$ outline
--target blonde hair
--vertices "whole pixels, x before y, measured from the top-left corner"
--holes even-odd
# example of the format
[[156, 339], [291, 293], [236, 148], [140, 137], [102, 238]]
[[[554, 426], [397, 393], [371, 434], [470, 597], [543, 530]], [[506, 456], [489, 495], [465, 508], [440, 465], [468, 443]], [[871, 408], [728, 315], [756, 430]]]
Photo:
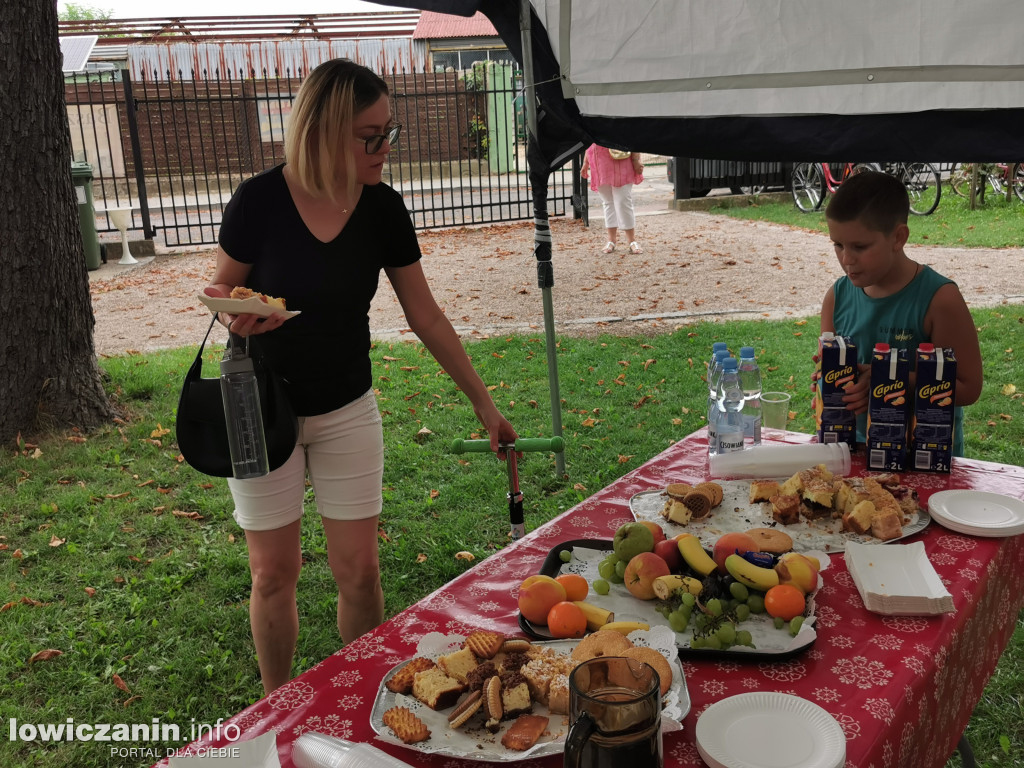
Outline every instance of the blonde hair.
[[354, 158], [347, 138], [352, 134], [354, 117], [389, 93], [386, 82], [370, 70], [347, 59], [335, 59], [323, 63], [313, 69], [302, 84], [294, 102], [286, 127], [285, 159], [303, 189], [315, 197], [327, 197], [334, 201], [337, 187], [338, 153], [344, 152], [345, 183], [350, 193], [354, 192], [355, 178], [351, 170], [354, 166]]

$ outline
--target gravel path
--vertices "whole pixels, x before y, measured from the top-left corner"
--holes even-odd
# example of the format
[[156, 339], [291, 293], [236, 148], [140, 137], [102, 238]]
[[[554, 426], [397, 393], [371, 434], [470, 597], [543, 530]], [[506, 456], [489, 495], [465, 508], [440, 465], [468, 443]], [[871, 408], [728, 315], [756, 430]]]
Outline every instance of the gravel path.
[[[671, 195], [664, 184], [646, 182], [638, 194], [637, 234], [646, 251], [641, 255], [599, 253], [605, 240], [599, 205], [592, 201], [590, 229], [575, 220], [553, 220], [555, 287], [551, 293], [558, 332], [569, 335], [660, 333], [704, 319], [801, 317], [818, 313], [822, 296], [840, 272], [827, 237], [819, 233], [701, 213], [666, 210]], [[460, 333], [469, 338], [516, 331], [543, 333], [542, 293], [537, 286], [531, 222], [420, 233], [424, 269], [436, 298]], [[195, 297], [209, 281], [214, 267], [214, 249], [182, 253], [161, 253], [147, 263], [125, 268], [111, 262], [90, 273], [96, 324], [94, 335], [97, 352], [103, 356], [198, 344], [210, 315]], [[964, 249], [910, 246], [909, 255], [957, 281], [969, 305], [977, 307], [1024, 302], [1020, 276], [1024, 249]], [[377, 337], [394, 337], [408, 332], [401, 308], [385, 278], [370, 309], [371, 329]]]

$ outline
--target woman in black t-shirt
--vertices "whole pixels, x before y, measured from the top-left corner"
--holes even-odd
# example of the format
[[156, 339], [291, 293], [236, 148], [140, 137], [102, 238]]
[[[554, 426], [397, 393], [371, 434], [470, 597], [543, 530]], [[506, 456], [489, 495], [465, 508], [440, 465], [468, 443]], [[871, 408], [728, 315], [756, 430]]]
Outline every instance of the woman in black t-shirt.
[[288, 383], [291, 401], [300, 419], [299, 441], [289, 461], [263, 478], [228, 481], [235, 505], [234, 517], [246, 532], [252, 581], [250, 618], [264, 689], [268, 693], [288, 681], [298, 632], [296, 590], [301, 565], [300, 529], [306, 473], [313, 485], [328, 544], [329, 563], [339, 590], [338, 625], [342, 640], [350, 641], [377, 626], [384, 618], [377, 545], [378, 518], [382, 505], [383, 445], [381, 421], [371, 385], [369, 309], [382, 269], [392, 284], [410, 326], [469, 399], [496, 452], [499, 443], [517, 438], [512, 425], [499, 413], [451, 325], [434, 300], [422, 270], [416, 235], [400, 194], [381, 182], [383, 165], [402, 128], [393, 122], [386, 83], [372, 71], [340, 58], [320, 65], [309, 74], [295, 99], [286, 137], [286, 163], [242, 182], [226, 208], [221, 225], [216, 272], [206, 294], [226, 297], [235, 285], [284, 298], [296, 317], [221, 314], [221, 320], [234, 334], [251, 337], [250, 344]]

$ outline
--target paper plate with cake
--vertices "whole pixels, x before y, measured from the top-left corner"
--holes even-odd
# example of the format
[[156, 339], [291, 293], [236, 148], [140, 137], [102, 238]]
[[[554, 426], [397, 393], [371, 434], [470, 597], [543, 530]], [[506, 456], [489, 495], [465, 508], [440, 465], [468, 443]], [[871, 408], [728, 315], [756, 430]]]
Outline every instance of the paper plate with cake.
[[[430, 633], [422, 637], [412, 658], [395, 666], [384, 676], [371, 713], [371, 726], [381, 739], [423, 753], [492, 762], [512, 762], [563, 753], [569, 703], [568, 675], [576, 664], [599, 653], [593, 640], [563, 640], [541, 643], [508, 638], [497, 632], [482, 629], [467, 636]], [[654, 666], [663, 682], [662, 732], [679, 730], [691, 704], [671, 631], [656, 627], [650, 631], [620, 635], [623, 652]]]
[[634, 519], [656, 522], [670, 539], [681, 533], [691, 533], [697, 536], [705, 547], [711, 547], [722, 534], [757, 529], [771, 529], [783, 532], [791, 539], [793, 551], [844, 552], [847, 542], [878, 544], [905, 538], [923, 530], [932, 519], [919, 505], [917, 491], [903, 482], [899, 475], [890, 473], [861, 477], [834, 476], [823, 464], [797, 472], [788, 478], [669, 483], [662, 488], [636, 494], [629, 500]]
[[237, 287], [232, 290], [230, 298], [210, 296], [204, 293], [198, 294], [199, 300], [214, 312], [223, 312], [234, 315], [245, 314], [254, 314], [264, 318], [277, 314], [289, 318], [299, 315], [299, 311], [292, 311], [288, 310], [284, 299], [262, 294], [243, 287]]

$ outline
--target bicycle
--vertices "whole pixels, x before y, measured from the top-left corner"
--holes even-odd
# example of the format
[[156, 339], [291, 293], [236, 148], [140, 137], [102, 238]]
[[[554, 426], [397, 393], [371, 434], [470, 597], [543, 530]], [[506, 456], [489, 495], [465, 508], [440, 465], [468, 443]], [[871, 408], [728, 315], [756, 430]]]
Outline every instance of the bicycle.
[[941, 181], [938, 171], [929, 163], [912, 163], [897, 162], [884, 164], [876, 163], [849, 163], [839, 164], [817, 163], [799, 163], [794, 167], [792, 179], [792, 195], [797, 206], [801, 211], [808, 212], [819, 210], [827, 193], [834, 193], [848, 177], [865, 170], [883, 172], [895, 177], [903, 183], [910, 199], [910, 212], [916, 215], [929, 215], [937, 208], [941, 195]]
[[[978, 187], [975, 191], [976, 196], [983, 196], [986, 183], [997, 195], [1005, 195], [1007, 186], [1011, 186], [1015, 195], [1024, 203], [1024, 163], [979, 163], [978, 168]], [[965, 198], [970, 198], [970, 187], [975, 163], [961, 163], [956, 166], [950, 176], [949, 183], [955, 194]]]
[[793, 198], [798, 209], [804, 212], [811, 212], [819, 210], [827, 193], [834, 193], [847, 178], [863, 170], [879, 170], [878, 165], [862, 163], [818, 163], [803, 162], [793, 165], [791, 190]]

